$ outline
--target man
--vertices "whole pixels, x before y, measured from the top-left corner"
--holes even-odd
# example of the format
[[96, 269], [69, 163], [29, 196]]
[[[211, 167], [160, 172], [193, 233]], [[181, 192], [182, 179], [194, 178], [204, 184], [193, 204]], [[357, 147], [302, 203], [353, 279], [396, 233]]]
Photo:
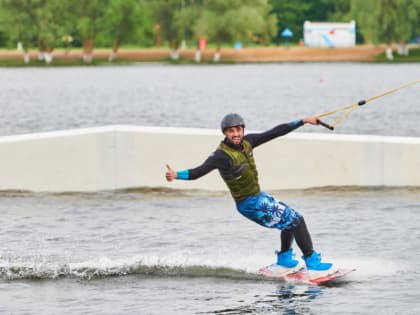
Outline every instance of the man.
[[303, 216], [285, 204], [267, 193], [261, 191], [258, 180], [258, 174], [253, 154], [253, 148], [273, 139], [288, 133], [307, 123], [315, 125], [319, 124], [319, 118], [315, 116], [279, 125], [265, 132], [244, 135], [245, 124], [243, 118], [234, 112], [225, 116], [221, 123], [221, 129], [225, 137], [218, 147], [216, 151], [211, 154], [203, 164], [195, 168], [183, 170], [176, 172], [167, 164], [166, 180], [171, 181], [175, 179], [182, 180], [192, 180], [202, 177], [214, 169], [218, 169], [220, 174], [227, 185], [235, 201], [238, 211], [247, 218], [267, 228], [276, 228], [281, 230], [281, 251], [276, 251], [277, 257], [277, 263], [271, 266], [279, 266], [293, 270], [300, 264], [294, 257], [291, 246], [294, 238], [303, 254], [303, 258], [312, 279], [329, 273], [332, 269], [332, 263], [321, 262], [320, 254], [313, 250], [312, 241], [305, 222]]

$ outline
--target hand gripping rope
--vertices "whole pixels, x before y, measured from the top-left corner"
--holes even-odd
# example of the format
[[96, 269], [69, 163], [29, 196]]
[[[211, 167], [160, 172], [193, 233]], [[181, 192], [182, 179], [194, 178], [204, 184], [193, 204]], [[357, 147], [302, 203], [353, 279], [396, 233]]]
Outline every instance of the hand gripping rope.
[[339, 112], [343, 112], [332, 124], [328, 124], [320, 120], [319, 119], [319, 124], [324, 127], [332, 130], [342, 121], [352, 113], [356, 108], [374, 100], [390, 94], [418, 83], [420, 83], [420, 80], [415, 81], [396, 88], [392, 89], [380, 94], [367, 99], [358, 101], [357, 103], [342, 107], [326, 112], [322, 114], [318, 115], [319, 118], [331, 115]]

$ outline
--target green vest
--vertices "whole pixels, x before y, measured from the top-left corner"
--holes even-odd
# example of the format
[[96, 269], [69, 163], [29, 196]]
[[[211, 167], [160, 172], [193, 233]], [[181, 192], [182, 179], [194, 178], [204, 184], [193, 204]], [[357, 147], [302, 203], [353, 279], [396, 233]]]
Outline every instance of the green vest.
[[260, 194], [260, 187], [258, 181], [258, 175], [251, 145], [248, 141], [244, 140], [243, 143], [243, 150], [239, 151], [232, 148], [222, 142], [217, 149], [224, 151], [232, 160], [233, 164], [229, 170], [225, 171], [219, 170], [220, 174], [227, 185], [235, 201], [240, 201], [252, 195]]

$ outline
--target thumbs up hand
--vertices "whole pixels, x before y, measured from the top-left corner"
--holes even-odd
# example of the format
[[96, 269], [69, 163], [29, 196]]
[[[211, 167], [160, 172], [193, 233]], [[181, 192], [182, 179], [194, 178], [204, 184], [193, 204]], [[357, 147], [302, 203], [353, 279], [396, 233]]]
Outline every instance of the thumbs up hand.
[[171, 168], [169, 164], [166, 165], [167, 170], [165, 176], [166, 176], [166, 180], [170, 182], [171, 181], [175, 179], [177, 179], [177, 173]]

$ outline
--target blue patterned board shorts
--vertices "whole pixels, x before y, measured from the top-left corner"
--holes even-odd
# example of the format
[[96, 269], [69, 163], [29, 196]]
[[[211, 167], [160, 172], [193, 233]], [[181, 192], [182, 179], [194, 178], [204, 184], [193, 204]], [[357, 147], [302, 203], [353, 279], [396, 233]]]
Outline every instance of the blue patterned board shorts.
[[303, 216], [284, 203], [277, 200], [272, 196], [264, 192], [262, 192], [257, 195], [248, 197], [245, 199], [237, 203], [237, 208], [240, 213], [249, 219], [267, 228], [276, 228], [280, 230], [286, 230], [293, 227], [298, 221]]

